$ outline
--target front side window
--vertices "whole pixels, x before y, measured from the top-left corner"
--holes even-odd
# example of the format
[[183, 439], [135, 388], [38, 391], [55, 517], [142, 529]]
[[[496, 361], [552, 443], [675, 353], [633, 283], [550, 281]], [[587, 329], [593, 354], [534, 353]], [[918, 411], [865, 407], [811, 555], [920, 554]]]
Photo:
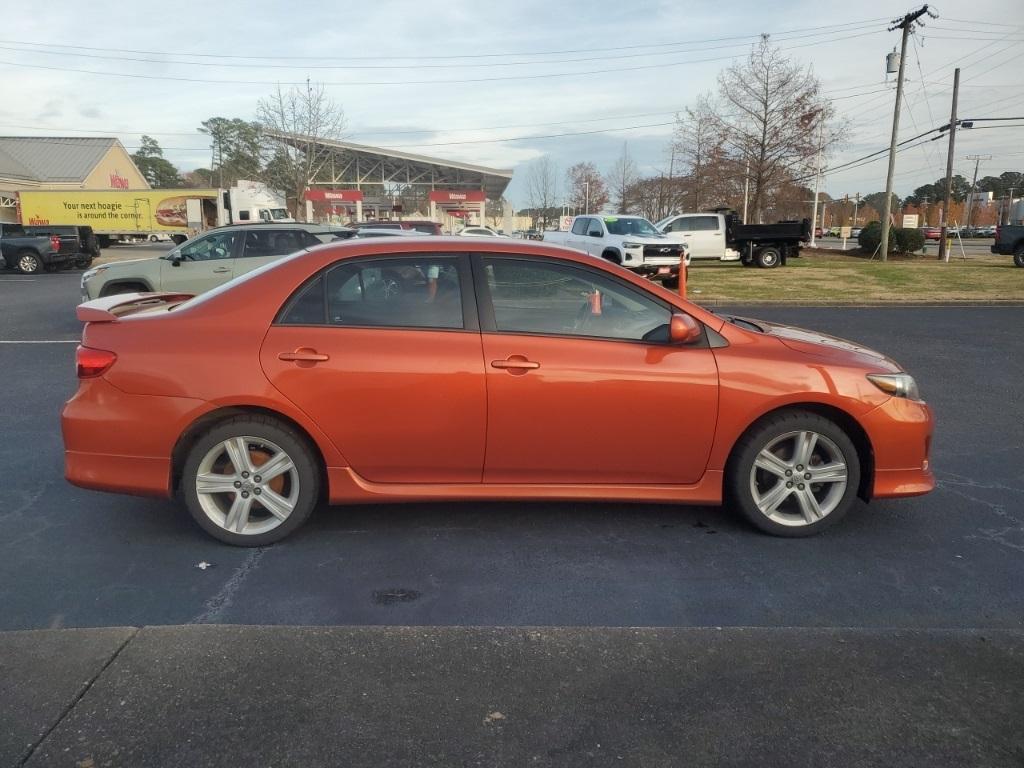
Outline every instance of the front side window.
[[308, 284], [289, 304], [281, 320], [285, 324], [328, 324], [340, 326], [367, 327], [460, 329], [464, 327], [459, 270], [455, 257], [429, 255], [418, 257], [359, 260], [342, 262]]
[[600, 221], [592, 218], [589, 223], [588, 235], [594, 237], [603, 237], [604, 233]]
[[684, 217], [676, 220], [668, 227], [667, 231], [676, 232], [687, 232], [692, 231], [692, 219], [688, 217]]
[[190, 261], [206, 261], [231, 258], [237, 233], [238, 232], [218, 232], [204, 236], [184, 245], [179, 252], [181, 258]]
[[286, 255], [305, 248], [307, 244], [305, 233], [301, 230], [294, 229], [284, 230], [261, 230], [246, 231], [242, 256], [248, 258]]
[[667, 342], [671, 313], [667, 307], [625, 284], [592, 270], [547, 261], [496, 257], [483, 257], [484, 270], [493, 308], [496, 331], [503, 332], [580, 336], [651, 342]]

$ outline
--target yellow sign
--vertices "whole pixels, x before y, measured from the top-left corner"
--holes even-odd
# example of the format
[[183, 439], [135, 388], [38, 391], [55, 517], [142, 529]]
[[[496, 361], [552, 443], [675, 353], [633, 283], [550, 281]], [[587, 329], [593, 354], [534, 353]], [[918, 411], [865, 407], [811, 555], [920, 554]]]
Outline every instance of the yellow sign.
[[219, 192], [213, 189], [165, 189], [160, 190], [110, 191], [20, 191], [18, 203], [21, 223], [25, 225], [54, 225], [91, 226], [96, 233], [116, 233], [183, 232], [188, 226], [186, 201], [190, 199], [216, 199]]

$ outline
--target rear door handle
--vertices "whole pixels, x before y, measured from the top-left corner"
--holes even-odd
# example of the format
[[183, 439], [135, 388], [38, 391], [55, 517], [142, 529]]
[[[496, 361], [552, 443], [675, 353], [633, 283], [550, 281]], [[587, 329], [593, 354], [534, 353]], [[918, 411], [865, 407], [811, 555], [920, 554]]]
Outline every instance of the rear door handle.
[[213, 270], [211, 270], [215, 273], [226, 273], [232, 271], [228, 268], [224, 267], [220, 267]]
[[330, 359], [328, 355], [317, 353], [315, 350], [307, 348], [300, 348], [293, 352], [283, 352], [278, 355], [279, 360], [291, 362], [324, 362]]
[[491, 367], [498, 369], [504, 369], [514, 374], [521, 374], [527, 371], [540, 368], [540, 363], [531, 361], [520, 355], [513, 355], [506, 359], [502, 360], [495, 360], [490, 363]]

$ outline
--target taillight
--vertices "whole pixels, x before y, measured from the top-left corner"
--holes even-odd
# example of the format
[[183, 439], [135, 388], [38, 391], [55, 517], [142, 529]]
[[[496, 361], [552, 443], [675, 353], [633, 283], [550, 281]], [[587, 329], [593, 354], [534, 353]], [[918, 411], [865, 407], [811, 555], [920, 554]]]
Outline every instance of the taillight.
[[90, 378], [100, 376], [112, 366], [117, 358], [116, 354], [110, 351], [91, 348], [79, 345], [76, 351], [76, 357], [77, 377], [82, 378]]
[[52, 235], [50, 238], [50, 242], [52, 247], [54, 251], [59, 252], [61, 247], [61, 241], [59, 236]]

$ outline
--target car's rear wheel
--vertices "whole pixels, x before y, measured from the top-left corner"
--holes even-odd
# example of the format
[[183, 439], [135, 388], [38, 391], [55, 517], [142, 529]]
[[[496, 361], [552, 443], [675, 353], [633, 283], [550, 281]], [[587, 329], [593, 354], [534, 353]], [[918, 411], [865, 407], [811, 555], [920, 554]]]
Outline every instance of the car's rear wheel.
[[212, 428], [193, 445], [186, 459], [181, 480], [181, 487], [186, 504], [195, 521], [210, 535], [224, 542], [238, 546], [263, 546], [285, 538], [307, 520], [319, 497], [320, 475], [314, 454], [305, 440], [285, 425], [271, 418], [259, 416], [234, 417]]
[[1014, 264], [1018, 267], [1024, 267], [1024, 246], [1019, 246], [1014, 253]]
[[813, 535], [837, 523], [854, 503], [860, 480], [860, 462], [856, 449], [848, 435], [835, 423], [819, 415], [802, 411], [790, 411], [769, 417], [740, 440], [730, 461], [727, 477], [727, 497], [758, 529], [778, 536], [795, 537]]
[[24, 250], [15, 255], [14, 263], [16, 270], [22, 274], [35, 274], [40, 272], [44, 269], [44, 265], [39, 255], [30, 250]]
[[776, 268], [781, 262], [781, 254], [778, 248], [770, 246], [761, 249], [756, 253], [755, 258], [758, 267], [765, 268]]

